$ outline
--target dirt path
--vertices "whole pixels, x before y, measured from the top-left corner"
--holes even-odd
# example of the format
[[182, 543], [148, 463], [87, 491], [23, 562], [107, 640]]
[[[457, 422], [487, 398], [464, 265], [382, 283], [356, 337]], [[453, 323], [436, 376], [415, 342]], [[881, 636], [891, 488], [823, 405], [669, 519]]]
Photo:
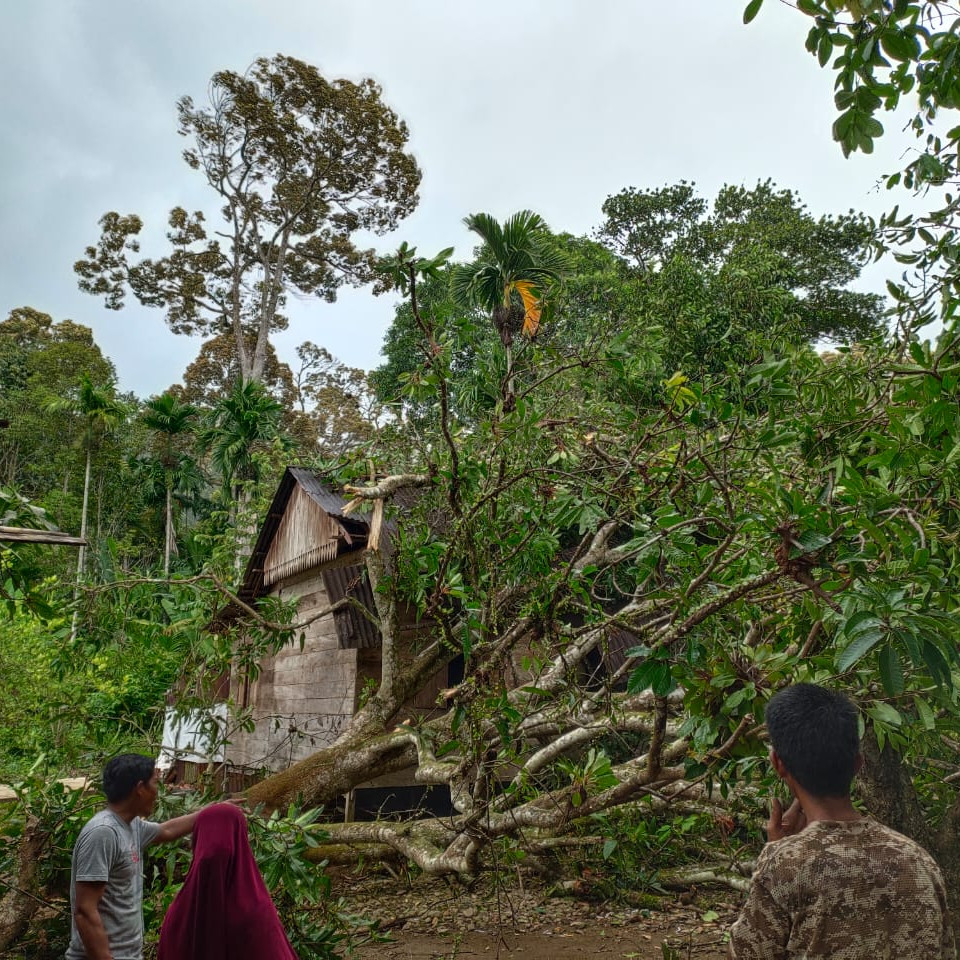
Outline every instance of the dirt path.
[[[361, 960], [448, 960], [455, 958], [500, 958], [529, 957], [538, 960], [563, 960], [593, 956], [634, 960], [721, 960], [726, 956], [725, 933], [737, 914], [737, 903], [705, 891], [687, 904], [671, 898], [649, 900], [650, 906], [633, 907], [590, 898], [590, 889], [578, 889], [579, 896], [556, 896], [551, 887], [514, 885], [498, 890], [488, 884], [469, 890], [444, 882], [404, 883], [390, 879], [345, 883], [338, 891], [359, 914], [378, 919], [391, 941], [362, 947], [355, 955]], [[664, 954], [662, 943], [677, 952]]]

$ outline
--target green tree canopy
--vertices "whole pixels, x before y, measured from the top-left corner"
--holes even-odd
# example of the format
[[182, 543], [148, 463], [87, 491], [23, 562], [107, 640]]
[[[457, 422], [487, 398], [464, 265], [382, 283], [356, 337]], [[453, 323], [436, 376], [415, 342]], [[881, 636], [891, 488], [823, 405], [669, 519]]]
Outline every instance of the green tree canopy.
[[180, 133], [192, 141], [183, 154], [188, 165], [202, 173], [219, 200], [225, 229], [209, 232], [203, 213], [176, 207], [169, 216], [170, 253], [157, 259], [137, 259], [142, 221], [138, 216], [107, 213], [101, 220], [102, 236], [75, 265], [81, 290], [104, 297], [108, 308], [120, 309], [129, 291], [143, 304], [164, 308], [171, 329], [180, 334], [231, 335], [243, 381], [263, 378], [270, 332], [286, 325], [282, 310], [287, 291], [333, 300], [343, 282], [364, 283], [372, 279], [373, 254], [353, 242], [357, 231], [387, 232], [416, 207], [420, 172], [407, 148], [408, 128], [382, 100], [380, 87], [373, 81], [326, 80], [315, 67], [287, 55], [258, 59], [245, 74], [221, 70], [211, 80], [211, 105], [198, 108], [188, 96], [178, 103]]
[[[828, 339], [846, 343], [874, 335], [882, 327], [883, 301], [878, 295], [849, 290], [872, 253], [873, 228], [865, 215], [854, 213], [813, 217], [794, 191], [779, 189], [769, 180], [751, 188], [729, 185], [722, 187], [712, 205], [696, 194], [694, 185], [684, 182], [664, 188], [640, 190], [629, 188], [608, 198], [602, 207], [605, 218], [596, 235], [637, 273], [648, 278], [649, 294], [664, 313], [663, 321], [683, 336], [684, 318], [679, 312], [669, 313], [671, 301], [678, 303], [682, 312], [689, 297], [683, 291], [692, 277], [700, 278], [695, 297], [704, 299], [698, 312], [712, 312], [715, 324], [726, 322], [733, 333], [764, 330], [773, 322], [795, 342]], [[707, 340], [717, 341], [716, 329]]]

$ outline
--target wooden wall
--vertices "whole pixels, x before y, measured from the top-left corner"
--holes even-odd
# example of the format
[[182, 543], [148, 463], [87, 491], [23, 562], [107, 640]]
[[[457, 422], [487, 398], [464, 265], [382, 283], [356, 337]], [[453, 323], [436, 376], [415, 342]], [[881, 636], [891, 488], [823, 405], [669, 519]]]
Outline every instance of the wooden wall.
[[[230, 693], [239, 707], [251, 706], [255, 723], [253, 732], [236, 732], [226, 752], [227, 762], [234, 766], [280, 770], [306, 757], [338, 737], [354, 713], [357, 695], [357, 650], [339, 648], [333, 617], [329, 614], [306, 627], [303, 651], [297, 640], [262, 662], [259, 677], [245, 686], [241, 678], [233, 678]], [[316, 568], [278, 583], [271, 592], [286, 599], [298, 598], [298, 619], [306, 619], [329, 603], [320, 572]]]

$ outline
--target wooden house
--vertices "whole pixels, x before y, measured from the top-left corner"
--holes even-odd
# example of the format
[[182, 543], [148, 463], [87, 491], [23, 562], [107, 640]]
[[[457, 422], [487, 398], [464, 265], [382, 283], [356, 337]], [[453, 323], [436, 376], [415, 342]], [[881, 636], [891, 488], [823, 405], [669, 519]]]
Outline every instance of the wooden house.
[[[363, 611], [375, 611], [363, 557], [369, 531], [367, 520], [355, 514], [343, 515], [347, 500], [329, 488], [310, 470], [290, 466], [285, 472], [260, 530], [237, 595], [246, 604], [268, 595], [297, 601], [297, 622], [311, 621], [298, 639], [261, 661], [253, 676], [236, 670], [229, 679], [229, 697], [236, 715], [247, 712], [252, 727], [232, 730], [227, 719], [228, 741], [223, 758], [235, 784], [240, 774], [247, 780], [287, 767], [338, 739], [363, 699], [380, 680], [381, 640], [377, 626]], [[421, 715], [435, 710], [439, 690], [462, 679], [462, 660], [441, 671], [407, 706]], [[312, 620], [316, 613], [349, 596], [359, 603]], [[409, 621], [400, 633], [413, 647], [421, 628]], [[409, 787], [413, 780], [400, 774], [388, 782], [395, 787]], [[237, 610], [226, 610], [219, 622], [228, 622]]]
[[[370, 529], [365, 517], [343, 512], [348, 502], [308, 469], [287, 467], [258, 534], [237, 597], [249, 606], [266, 595], [297, 601], [296, 622], [307, 623], [302, 636], [260, 662], [256, 671], [246, 674], [241, 666], [220, 681], [221, 695], [232, 703], [232, 711], [221, 710], [227, 741], [223, 753], [206, 757], [195, 718], [169, 720], [163, 743], [180, 779], [191, 780], [212, 762], [224, 775], [225, 786], [235, 790], [273, 771], [282, 770], [337, 740], [366, 696], [380, 682], [381, 640], [374, 616], [374, 600], [366, 573], [364, 554]], [[408, 809], [423, 802], [424, 788], [415, 786], [411, 770], [370, 782], [356, 792], [358, 810]], [[639, 642], [632, 633], [613, 626], [604, 645], [584, 665], [583, 683], [588, 687], [602, 683], [624, 660], [627, 649]], [[463, 658], [459, 657], [438, 673], [404, 708], [404, 715], [428, 716], [436, 710], [439, 691], [457, 685], [463, 678]], [[402, 615], [400, 637], [411, 653], [423, 639], [428, 626]], [[521, 649], [505, 667], [514, 686], [528, 670], [521, 665], [527, 650]], [[436, 796], [437, 787], [427, 803], [438, 813], [448, 809], [449, 799]], [[347, 596], [357, 603], [320, 616], [315, 616]], [[232, 605], [216, 621], [223, 627], [240, 612]], [[247, 726], [238, 726], [237, 717], [247, 715]]]

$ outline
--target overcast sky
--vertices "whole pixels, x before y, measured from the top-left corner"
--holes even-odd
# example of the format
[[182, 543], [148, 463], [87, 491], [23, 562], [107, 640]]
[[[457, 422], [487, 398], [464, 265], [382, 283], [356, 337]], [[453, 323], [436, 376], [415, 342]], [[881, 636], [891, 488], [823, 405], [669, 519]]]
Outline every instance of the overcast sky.
[[[220, 68], [241, 71], [255, 58], [281, 52], [307, 60], [329, 76], [375, 77], [387, 101], [407, 122], [423, 176], [419, 209], [381, 242], [384, 251], [408, 239], [427, 254], [452, 244], [461, 258], [473, 246], [460, 220], [481, 209], [502, 218], [526, 206], [540, 212], [554, 229], [584, 234], [598, 224], [603, 199], [627, 186], [650, 187], [693, 179], [708, 198], [725, 182], [751, 184], [768, 177], [797, 190], [815, 213], [887, 210], [894, 198], [875, 187], [880, 175], [898, 168], [911, 141], [892, 124], [874, 156], [845, 159], [831, 138], [833, 78], [803, 48], [809, 21], [784, 4], [769, 0], [753, 25], [742, 25], [743, 0], [406, 0], [166, 0], [161, 4], [126, 0], [25, 0], [6, 8], [0, 54], [2, 229], [0, 233], [0, 317], [21, 304], [87, 324], [117, 368], [121, 387], [145, 397], [178, 381], [201, 341], [170, 334], [159, 311], [131, 305], [117, 314], [77, 289], [72, 264], [98, 235], [97, 220], [105, 211], [136, 212], [145, 220], [145, 246], [162, 236], [170, 206], [215, 209], [200, 177], [180, 160], [185, 143], [176, 133], [175, 101], [185, 93], [204, 103], [209, 77]], [[293, 306], [291, 329], [276, 340], [282, 357], [292, 361], [294, 345], [309, 338], [351, 365], [374, 368], [392, 312], [392, 300], [348, 289], [334, 306], [314, 301]], [[879, 291], [888, 268], [872, 268], [866, 283]]]

